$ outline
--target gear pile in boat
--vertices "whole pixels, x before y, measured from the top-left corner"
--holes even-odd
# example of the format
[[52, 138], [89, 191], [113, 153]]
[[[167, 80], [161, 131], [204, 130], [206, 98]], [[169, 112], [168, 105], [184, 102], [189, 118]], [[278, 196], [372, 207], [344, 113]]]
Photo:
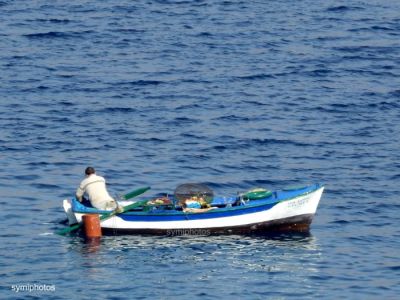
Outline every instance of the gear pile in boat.
[[[175, 209], [182, 210], [186, 212], [203, 212], [219, 207], [216, 205], [210, 206], [214, 198], [214, 192], [204, 184], [196, 183], [186, 183], [178, 186], [175, 190], [173, 198], [171, 200], [168, 196], [159, 197], [148, 201], [144, 207], [144, 211], [155, 210], [168, 210]], [[238, 193], [238, 196], [235, 202], [230, 204], [231, 205], [236, 206], [252, 200], [257, 200], [267, 198], [271, 196], [272, 192], [263, 188], [255, 188], [242, 193]]]
[[176, 205], [184, 207], [197, 206], [191, 208], [207, 208], [214, 198], [214, 194], [212, 190], [204, 184], [196, 183], [186, 183], [180, 185], [175, 189], [174, 196], [177, 202]]

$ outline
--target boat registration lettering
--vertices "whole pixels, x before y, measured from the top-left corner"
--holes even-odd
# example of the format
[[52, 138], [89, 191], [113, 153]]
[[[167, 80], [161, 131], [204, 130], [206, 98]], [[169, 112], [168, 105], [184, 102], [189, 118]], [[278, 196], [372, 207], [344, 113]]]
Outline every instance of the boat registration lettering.
[[292, 209], [296, 209], [304, 205], [309, 202], [310, 198], [308, 197], [304, 197], [306, 198], [296, 199], [298, 200], [293, 200], [288, 202], [288, 208]]

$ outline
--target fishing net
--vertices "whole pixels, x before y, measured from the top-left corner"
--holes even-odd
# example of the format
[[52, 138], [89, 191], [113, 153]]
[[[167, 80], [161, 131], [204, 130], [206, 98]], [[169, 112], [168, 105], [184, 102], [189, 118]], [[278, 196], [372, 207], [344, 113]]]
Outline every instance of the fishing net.
[[176, 200], [176, 204], [183, 207], [188, 207], [193, 204], [193, 207], [197, 207], [198, 204], [201, 208], [208, 207], [211, 202], [212, 202], [214, 195], [213, 191], [210, 188], [203, 184], [197, 183], [187, 183], [179, 185], [175, 190], [174, 195]]

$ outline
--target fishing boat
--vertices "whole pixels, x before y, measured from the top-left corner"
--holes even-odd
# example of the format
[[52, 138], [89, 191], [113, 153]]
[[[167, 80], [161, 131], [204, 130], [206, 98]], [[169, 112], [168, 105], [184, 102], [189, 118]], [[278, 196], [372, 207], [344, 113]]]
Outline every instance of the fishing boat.
[[323, 192], [324, 186], [320, 184], [312, 184], [302, 187], [290, 188], [274, 191], [259, 189], [227, 197], [213, 196], [205, 208], [192, 206], [198, 199], [192, 196], [185, 205], [176, 200], [175, 196], [171, 198], [167, 196], [159, 197], [154, 197], [136, 201], [119, 201], [120, 207], [135, 207], [132, 210], [110, 214], [110, 211], [102, 211], [82, 204], [75, 198], [63, 200], [63, 206], [70, 225], [76, 224], [82, 221], [83, 214], [102, 214], [101, 223], [103, 234], [143, 234], [176, 235], [238, 234], [284, 232], [308, 232]]

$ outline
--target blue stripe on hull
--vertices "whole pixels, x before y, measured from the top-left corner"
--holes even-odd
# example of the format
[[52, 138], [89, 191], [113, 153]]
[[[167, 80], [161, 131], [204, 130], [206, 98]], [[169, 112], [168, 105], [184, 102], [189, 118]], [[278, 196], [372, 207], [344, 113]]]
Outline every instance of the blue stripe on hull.
[[210, 219], [235, 216], [253, 213], [268, 210], [275, 206], [279, 202], [275, 202], [270, 204], [255, 206], [241, 206], [236, 208], [228, 209], [216, 209], [209, 212], [197, 213], [172, 212], [169, 214], [164, 212], [159, 214], [153, 214], [138, 212], [122, 214], [118, 216], [123, 220], [132, 222], [135, 221], [149, 222], [168, 221], [176, 221], [199, 220]]

